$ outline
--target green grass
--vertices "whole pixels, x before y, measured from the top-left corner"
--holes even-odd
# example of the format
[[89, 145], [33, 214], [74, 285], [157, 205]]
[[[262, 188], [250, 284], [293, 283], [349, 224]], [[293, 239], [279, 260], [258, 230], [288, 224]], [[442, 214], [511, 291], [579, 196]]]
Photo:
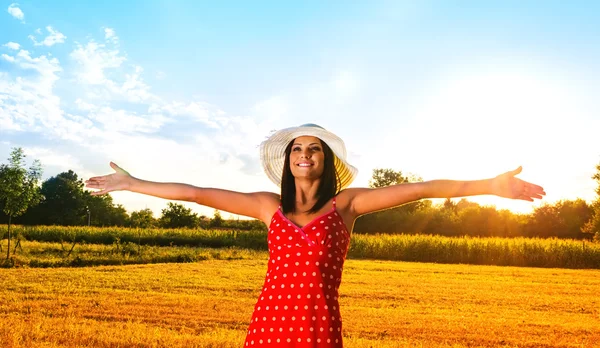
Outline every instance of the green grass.
[[[25, 226], [17, 225], [12, 227], [12, 233], [30, 241], [51, 242], [72, 241], [84, 242], [90, 244], [112, 244], [116, 242], [160, 246], [194, 246], [218, 248], [235, 246], [243, 248], [259, 250], [267, 250], [266, 232], [262, 231], [210, 230], [196, 229], [147, 229], [116, 227], [58, 226]], [[0, 236], [7, 233], [7, 225], [0, 225]]]
[[[357, 258], [404, 261], [534, 267], [590, 268], [600, 269], [600, 243], [565, 239], [447, 237], [430, 235], [367, 235], [353, 234], [348, 255], [349, 258]], [[68, 244], [78, 242], [73, 253], [80, 256], [77, 262], [72, 260], [54, 262], [56, 266], [81, 265], [171, 262], [191, 262], [204, 259], [208, 251], [197, 252], [198, 248], [217, 248], [221, 250], [250, 250], [267, 252], [267, 233], [262, 231], [233, 231], [177, 229], [147, 229], [45, 226], [30, 227], [15, 226], [14, 230], [18, 238], [31, 241]], [[27, 262], [28, 256], [18, 261], [25, 265], [49, 267], [52, 263]], [[102, 255], [96, 255], [92, 252], [85, 252], [91, 245], [100, 245], [99, 250], [103, 250]], [[6, 232], [6, 225], [0, 225], [0, 235]], [[23, 255], [31, 255], [25, 249]], [[172, 249], [159, 249], [160, 246]]]
[[600, 244], [587, 241], [580, 241], [563, 239], [497, 238], [450, 237], [422, 235], [354, 235], [351, 242], [349, 255], [353, 258], [367, 258], [388, 260], [489, 265], [533, 267], [592, 268], [600, 268]]
[[131, 243], [114, 243], [110, 245], [95, 244], [49, 243], [23, 241], [11, 261], [5, 266], [22, 267], [77, 267], [107, 265], [145, 264], [160, 263], [183, 263], [209, 260], [268, 259], [268, 252], [248, 249], [241, 249], [236, 247], [224, 248], [184, 247], [166, 247], [142, 245], [138, 245]]

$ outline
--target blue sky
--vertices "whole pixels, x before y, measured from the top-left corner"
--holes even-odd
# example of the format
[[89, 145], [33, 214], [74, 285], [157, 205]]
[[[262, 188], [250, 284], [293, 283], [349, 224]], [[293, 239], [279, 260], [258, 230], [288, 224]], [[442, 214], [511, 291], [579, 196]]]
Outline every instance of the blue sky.
[[[84, 178], [111, 172], [108, 163], [111, 159], [135, 175], [149, 180], [172, 181], [244, 191], [278, 191], [261, 172], [257, 147], [272, 130], [311, 122], [319, 124], [345, 138], [350, 162], [361, 170], [354, 186], [366, 186], [373, 168], [389, 168], [414, 173], [424, 178], [473, 179], [490, 177], [523, 165], [522, 178], [544, 185], [548, 194], [546, 201], [577, 198], [593, 199], [595, 184], [590, 177], [600, 159], [599, 116], [600, 6], [597, 2], [521, 1], [452, 1], [273, 2], [107, 1], [100, 3], [80, 2], [0, 1], [0, 158], [6, 159], [12, 147], [22, 146], [30, 157], [42, 160], [45, 179], [71, 168]], [[112, 194], [116, 202], [124, 204], [129, 211], [150, 207], [158, 214], [167, 205], [164, 200], [123, 192]], [[481, 196], [476, 202], [527, 212], [536, 205]], [[210, 215], [212, 210], [189, 204], [195, 211]]]

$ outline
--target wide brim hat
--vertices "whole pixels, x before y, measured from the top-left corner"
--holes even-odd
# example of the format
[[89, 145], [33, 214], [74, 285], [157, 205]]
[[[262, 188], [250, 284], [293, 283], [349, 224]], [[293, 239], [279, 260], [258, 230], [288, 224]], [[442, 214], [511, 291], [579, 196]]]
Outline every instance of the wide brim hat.
[[286, 128], [275, 132], [266, 140], [261, 143], [260, 148], [260, 156], [263, 168], [269, 179], [278, 186], [281, 186], [282, 177], [285, 160], [285, 150], [289, 143], [294, 139], [301, 136], [313, 136], [318, 138], [329, 146], [334, 154], [334, 165], [339, 180], [340, 190], [349, 186], [358, 174], [358, 170], [347, 162], [347, 155], [345, 145], [342, 139], [334, 134], [315, 124], [305, 124], [297, 127]]

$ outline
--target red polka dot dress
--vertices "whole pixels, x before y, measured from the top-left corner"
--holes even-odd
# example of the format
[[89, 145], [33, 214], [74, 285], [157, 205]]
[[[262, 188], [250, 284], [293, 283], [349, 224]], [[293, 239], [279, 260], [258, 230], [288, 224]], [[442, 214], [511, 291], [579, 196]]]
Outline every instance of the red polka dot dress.
[[300, 228], [284, 216], [280, 209], [274, 214], [269, 227], [268, 237], [269, 257], [267, 274], [262, 290], [254, 310], [245, 342], [245, 347], [342, 347], [342, 323], [338, 300], [338, 289], [341, 282], [342, 269], [349, 243], [349, 234], [344, 223], [336, 210], [334, 196], [332, 209]]

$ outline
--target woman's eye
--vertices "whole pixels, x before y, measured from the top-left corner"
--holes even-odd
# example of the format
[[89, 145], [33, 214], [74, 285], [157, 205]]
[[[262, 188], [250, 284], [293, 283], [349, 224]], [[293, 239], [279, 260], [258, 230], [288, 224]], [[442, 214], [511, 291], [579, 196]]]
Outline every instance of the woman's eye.
[[321, 148], [319, 147], [313, 147], [312, 150], [315, 151], [321, 151]]
[[299, 151], [300, 149], [300, 147], [295, 147], [291, 150], [294, 151]]

